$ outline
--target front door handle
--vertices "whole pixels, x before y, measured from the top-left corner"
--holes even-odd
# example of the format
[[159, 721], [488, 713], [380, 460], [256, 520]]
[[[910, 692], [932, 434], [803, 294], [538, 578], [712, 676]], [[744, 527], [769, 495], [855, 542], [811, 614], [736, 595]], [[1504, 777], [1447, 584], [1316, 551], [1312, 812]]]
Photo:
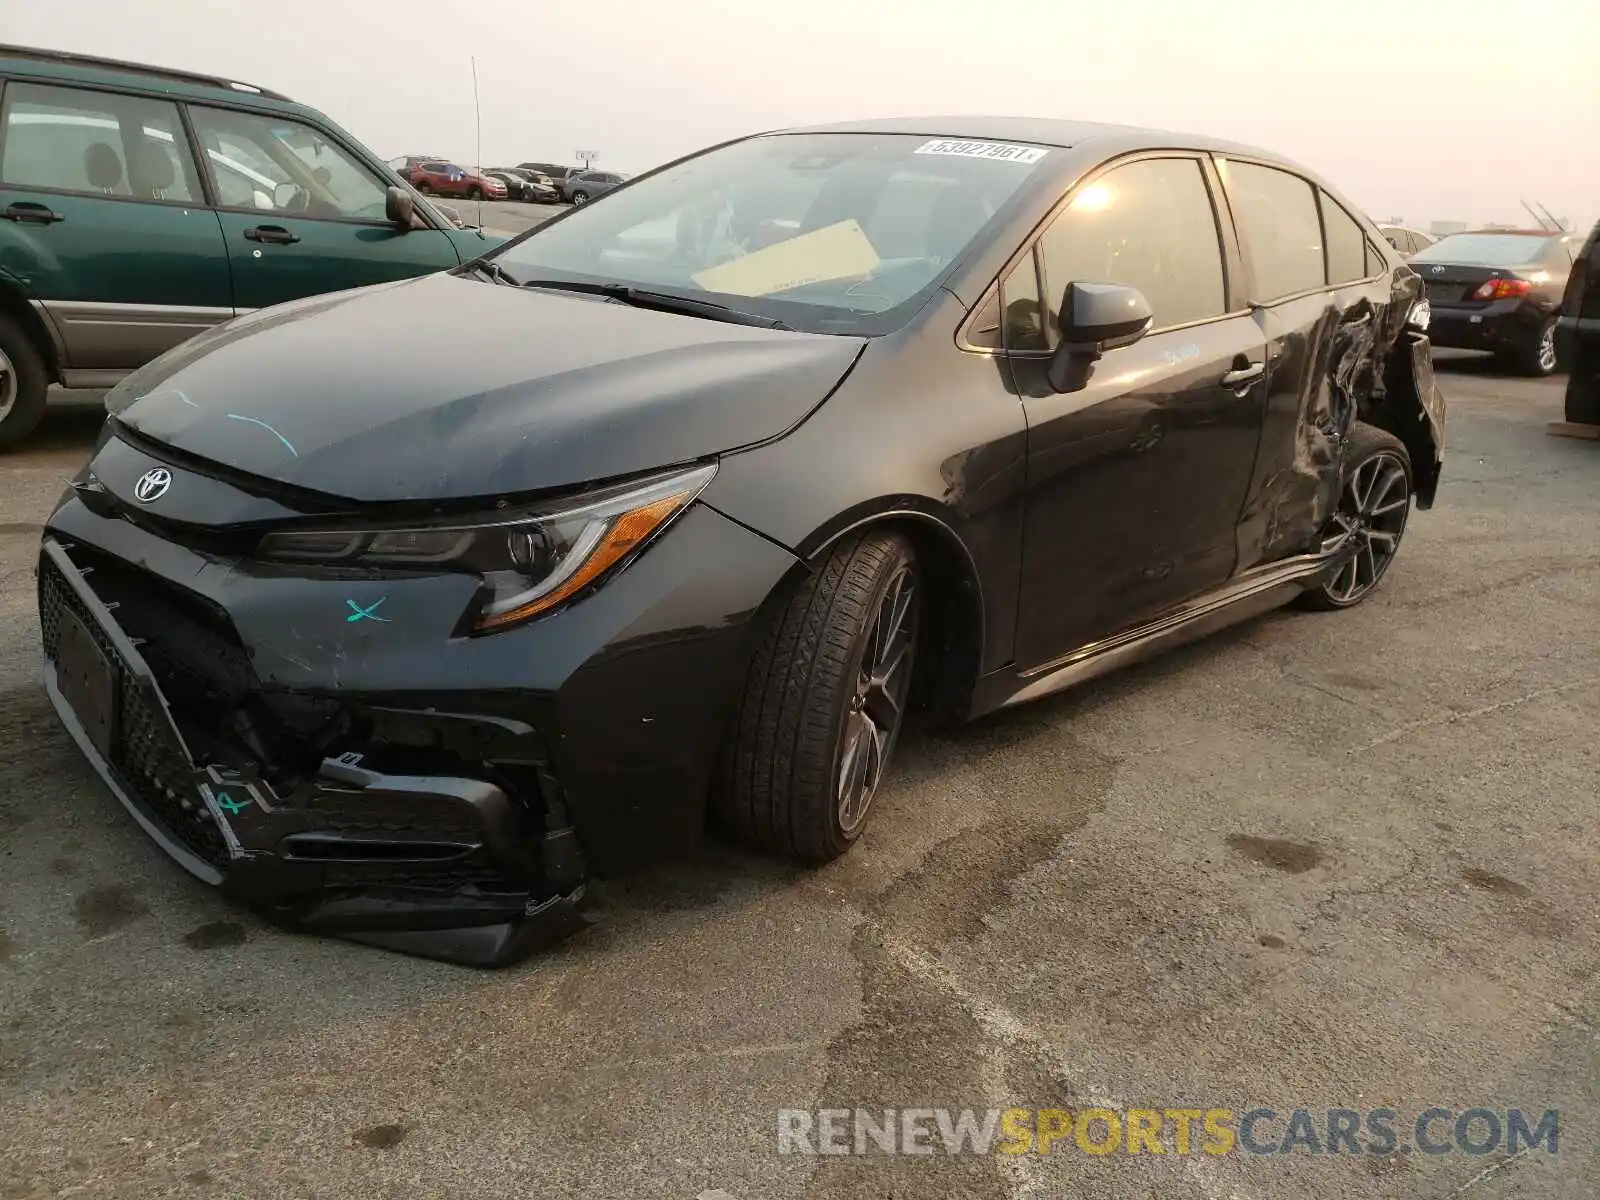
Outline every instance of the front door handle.
[[302, 240], [284, 227], [276, 225], [262, 225], [244, 230], [244, 237], [249, 240], [263, 243], [276, 244], [292, 244]]
[[1265, 371], [1265, 362], [1251, 362], [1244, 366], [1230, 370], [1221, 377], [1221, 384], [1225, 387], [1233, 388], [1250, 384], [1264, 375]]
[[66, 220], [64, 215], [53, 211], [43, 204], [32, 202], [14, 202], [7, 207], [2, 215], [8, 220], [16, 222], [46, 225]]

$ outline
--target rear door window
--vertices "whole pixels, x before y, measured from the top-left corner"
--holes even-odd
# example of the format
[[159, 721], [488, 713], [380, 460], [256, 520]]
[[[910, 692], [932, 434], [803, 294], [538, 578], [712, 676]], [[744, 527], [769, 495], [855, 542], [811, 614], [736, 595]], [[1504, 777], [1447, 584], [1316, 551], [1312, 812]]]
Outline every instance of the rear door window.
[[1155, 330], [1223, 315], [1228, 310], [1220, 236], [1210, 194], [1198, 160], [1190, 158], [1158, 158], [1139, 161], [1111, 169], [1082, 187], [1041, 237], [1048, 335], [1059, 328], [1059, 307], [1067, 284], [1074, 281], [1115, 283], [1137, 288], [1152, 306]]
[[142, 97], [13, 82], [6, 88], [3, 130], [0, 134], [0, 184], [145, 200], [193, 203], [201, 198], [197, 175], [174, 104]]
[[1256, 301], [1267, 304], [1293, 294], [1325, 286], [1323, 241], [1314, 189], [1308, 181], [1286, 170], [1229, 160], [1227, 168], [1241, 242], [1253, 270]]

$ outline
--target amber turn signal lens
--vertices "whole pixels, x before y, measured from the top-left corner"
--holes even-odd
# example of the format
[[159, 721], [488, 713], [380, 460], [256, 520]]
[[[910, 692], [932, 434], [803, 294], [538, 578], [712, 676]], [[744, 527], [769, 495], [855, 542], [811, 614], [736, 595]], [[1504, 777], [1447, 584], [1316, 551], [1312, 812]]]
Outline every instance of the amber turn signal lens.
[[478, 631], [490, 631], [526, 620], [559, 605], [588, 586], [635, 550], [665, 522], [693, 498], [694, 492], [685, 491], [662, 498], [622, 514], [614, 519], [584, 562], [556, 588], [513, 609], [480, 617], [476, 623]]

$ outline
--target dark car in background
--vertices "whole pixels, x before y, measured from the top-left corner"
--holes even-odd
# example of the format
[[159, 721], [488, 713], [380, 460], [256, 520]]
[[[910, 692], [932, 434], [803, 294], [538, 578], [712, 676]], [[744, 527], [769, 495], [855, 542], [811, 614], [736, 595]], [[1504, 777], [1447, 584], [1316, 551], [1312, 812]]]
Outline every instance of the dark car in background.
[[413, 187], [422, 194], [471, 200], [504, 200], [507, 196], [507, 188], [504, 182], [489, 175], [447, 160], [427, 160], [408, 167], [406, 177]]
[[561, 184], [563, 199], [574, 205], [582, 205], [608, 192], [628, 179], [627, 175], [614, 172], [580, 171], [569, 175]]
[[1600, 425], [1600, 222], [1597, 223], [1576, 253], [1565, 291], [1558, 326], [1558, 345], [1562, 359], [1569, 372], [1565, 401], [1565, 420], [1579, 424]]
[[1564, 231], [1533, 230], [1457, 232], [1412, 255], [1410, 263], [1424, 281], [1431, 312], [1430, 336], [1435, 346], [1490, 351], [1509, 368], [1531, 376], [1549, 376], [1558, 366], [1556, 339], [1557, 319], [1573, 256]]
[[317, 293], [358, 287], [455, 267], [493, 245], [479, 235], [456, 232], [355, 139], [318, 111], [265, 88], [207, 75], [45, 50], [0, 45], [0, 336], [0, 447], [27, 437], [45, 411], [48, 384], [104, 389], [173, 346], [243, 313]]
[[548, 176], [517, 168], [501, 168], [487, 168], [483, 174], [504, 183], [507, 193], [506, 198], [513, 201], [532, 203], [556, 203], [559, 199], [559, 192]]
[[1360, 605], [1392, 568], [1412, 507], [1430, 507], [1441, 471], [1442, 416], [1414, 273], [1333, 187], [1279, 156], [1202, 137], [1051, 120], [934, 118], [866, 122], [747, 137], [662, 168], [453, 272], [257, 313], [171, 353], [116, 388], [101, 442], [45, 524], [37, 575], [47, 691], [62, 721], [102, 779], [162, 847], [193, 874], [300, 926], [459, 961], [501, 964], [577, 927], [586, 880], [627, 872], [695, 844], [710, 814], [751, 846], [813, 864], [844, 854], [866, 829], [908, 712], [952, 722], [1035, 699], [1288, 602], [1329, 611]]

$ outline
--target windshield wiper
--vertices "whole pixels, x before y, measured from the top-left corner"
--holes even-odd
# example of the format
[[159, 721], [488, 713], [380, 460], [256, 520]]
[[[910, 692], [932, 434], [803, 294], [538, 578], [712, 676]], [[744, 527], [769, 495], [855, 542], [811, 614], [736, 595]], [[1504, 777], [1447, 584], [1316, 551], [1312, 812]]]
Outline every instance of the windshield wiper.
[[636, 307], [699, 316], [709, 319], [780, 330], [792, 331], [793, 327], [778, 319], [737, 309], [714, 301], [645, 289], [626, 284], [537, 279], [520, 282], [521, 287], [560, 290], [599, 296]]
[[464, 265], [468, 268], [475, 270], [481, 273], [497, 283], [513, 286], [520, 286], [520, 282], [495, 261], [490, 259], [479, 258]]

